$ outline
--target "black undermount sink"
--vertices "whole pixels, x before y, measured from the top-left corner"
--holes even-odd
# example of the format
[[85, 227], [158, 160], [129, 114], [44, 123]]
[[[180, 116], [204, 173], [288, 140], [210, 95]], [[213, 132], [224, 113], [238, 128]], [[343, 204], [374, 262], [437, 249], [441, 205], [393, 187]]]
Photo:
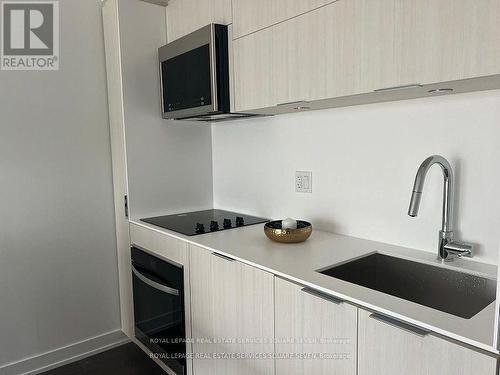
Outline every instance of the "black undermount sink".
[[496, 280], [482, 277], [449, 269], [394, 257], [378, 253], [376, 253], [336, 266], [318, 272], [323, 274], [378, 291], [464, 318], [469, 319], [478, 313], [496, 299]]

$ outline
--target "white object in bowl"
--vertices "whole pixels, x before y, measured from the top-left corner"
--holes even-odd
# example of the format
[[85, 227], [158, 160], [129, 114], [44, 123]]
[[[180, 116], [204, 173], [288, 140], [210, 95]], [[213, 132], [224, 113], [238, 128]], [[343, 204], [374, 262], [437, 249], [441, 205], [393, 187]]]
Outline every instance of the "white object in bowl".
[[297, 222], [295, 219], [289, 218], [284, 219], [286, 220], [282, 220], [282, 229], [297, 229]]

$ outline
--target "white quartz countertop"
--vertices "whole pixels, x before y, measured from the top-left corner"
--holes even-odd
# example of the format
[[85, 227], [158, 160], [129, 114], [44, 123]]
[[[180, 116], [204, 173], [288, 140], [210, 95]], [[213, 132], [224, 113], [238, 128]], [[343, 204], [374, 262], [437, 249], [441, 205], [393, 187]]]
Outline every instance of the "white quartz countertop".
[[287, 279], [337, 297], [351, 303], [419, 326], [436, 333], [494, 353], [499, 353], [493, 346], [493, 341], [495, 306], [495, 301], [469, 320], [465, 319], [377, 291], [334, 278], [317, 272], [318, 270], [376, 252], [419, 261], [496, 279], [497, 269], [495, 265], [485, 264], [466, 259], [458, 259], [444, 263], [438, 260], [436, 254], [315, 230], [312, 235], [306, 242], [298, 244], [283, 244], [272, 242], [265, 236], [262, 224], [190, 237], [132, 219], [131, 224], [152, 229], [198, 246], [230, 257]]

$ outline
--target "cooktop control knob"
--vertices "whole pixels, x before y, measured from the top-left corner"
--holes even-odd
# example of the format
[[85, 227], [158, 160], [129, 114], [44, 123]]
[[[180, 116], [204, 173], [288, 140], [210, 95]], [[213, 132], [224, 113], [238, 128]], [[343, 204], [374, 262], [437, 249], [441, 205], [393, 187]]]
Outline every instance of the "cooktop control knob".
[[196, 226], [196, 233], [198, 234], [205, 233], [205, 229], [204, 224], [200, 223], [197, 223]]
[[237, 217], [236, 218], [236, 226], [243, 226], [244, 224], [244, 218], [239, 216]]
[[219, 225], [217, 221], [211, 221], [210, 227], [210, 231], [215, 232], [213, 231], [218, 231], [219, 229]]
[[224, 219], [223, 223], [223, 227], [226, 229], [231, 228], [232, 226], [232, 224], [231, 219]]

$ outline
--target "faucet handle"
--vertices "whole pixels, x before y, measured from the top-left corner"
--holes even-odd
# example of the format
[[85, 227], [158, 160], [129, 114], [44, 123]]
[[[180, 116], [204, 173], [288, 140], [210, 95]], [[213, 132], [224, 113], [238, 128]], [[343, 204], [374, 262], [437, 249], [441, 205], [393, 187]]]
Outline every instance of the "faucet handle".
[[470, 243], [455, 241], [451, 241], [444, 246], [444, 248], [449, 255], [453, 255], [459, 257], [472, 257], [474, 254], [474, 249], [475, 245]]

